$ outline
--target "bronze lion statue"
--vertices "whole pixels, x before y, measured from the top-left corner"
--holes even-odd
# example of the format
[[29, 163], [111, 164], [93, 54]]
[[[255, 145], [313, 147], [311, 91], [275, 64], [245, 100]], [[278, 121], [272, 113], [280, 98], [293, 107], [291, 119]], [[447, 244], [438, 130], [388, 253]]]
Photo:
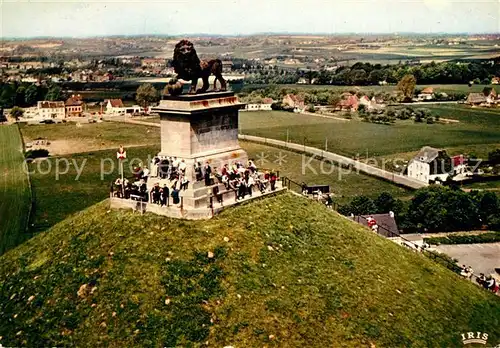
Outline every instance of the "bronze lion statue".
[[[193, 43], [187, 40], [182, 40], [175, 45], [172, 65], [178, 78], [185, 80], [191, 80], [191, 87], [189, 93], [203, 93], [207, 91], [209, 87], [209, 78], [212, 73], [215, 77], [214, 86], [214, 90], [218, 90], [216, 88], [217, 79], [220, 82], [221, 90], [225, 91], [227, 88], [226, 82], [222, 76], [222, 64], [221, 60], [217, 59], [206, 61], [200, 61], [194, 48]], [[197, 82], [200, 77], [204, 83], [200, 90], [196, 91]]]

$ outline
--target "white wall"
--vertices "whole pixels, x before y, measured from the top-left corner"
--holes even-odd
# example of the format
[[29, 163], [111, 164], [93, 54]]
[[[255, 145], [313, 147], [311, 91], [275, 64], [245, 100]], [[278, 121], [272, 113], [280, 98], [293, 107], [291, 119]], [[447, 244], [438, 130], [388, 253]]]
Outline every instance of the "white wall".
[[421, 162], [417, 160], [413, 160], [409, 163], [408, 168], [408, 177], [410, 177], [426, 183], [430, 182], [429, 181], [430, 169], [429, 163]]

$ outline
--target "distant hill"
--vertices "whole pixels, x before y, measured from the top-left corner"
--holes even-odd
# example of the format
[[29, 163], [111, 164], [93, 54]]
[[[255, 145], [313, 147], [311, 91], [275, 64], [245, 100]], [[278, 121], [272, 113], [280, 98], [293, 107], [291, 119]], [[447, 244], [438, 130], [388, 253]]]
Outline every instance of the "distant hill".
[[152, 347], [194, 346], [223, 347], [453, 347], [462, 346], [461, 332], [488, 332], [490, 345], [500, 344], [500, 300], [432, 261], [384, 239], [313, 202], [288, 194], [229, 209], [210, 221], [180, 221], [148, 214], [142, 215], [124, 211], [109, 211], [105, 201], [69, 218], [0, 257], [0, 343], [5, 346]]

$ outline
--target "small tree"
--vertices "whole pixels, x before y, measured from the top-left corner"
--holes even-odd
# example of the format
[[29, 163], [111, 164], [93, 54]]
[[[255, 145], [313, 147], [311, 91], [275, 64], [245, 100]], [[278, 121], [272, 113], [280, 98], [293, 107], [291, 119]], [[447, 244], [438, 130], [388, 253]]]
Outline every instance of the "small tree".
[[136, 99], [137, 103], [145, 108], [146, 108], [152, 103], [158, 100], [159, 99], [157, 91], [151, 84], [147, 83], [145, 83], [138, 87], [138, 88], [136, 92]]
[[411, 100], [412, 97], [414, 93], [416, 85], [416, 79], [414, 75], [408, 74], [403, 77], [399, 82], [397, 86], [398, 90], [400, 90], [405, 98], [405, 100]]
[[313, 104], [309, 104], [307, 107], [306, 111], [310, 112], [311, 113], [315, 113], [315, 111], [316, 111], [314, 106]]
[[61, 90], [61, 88], [57, 86], [50, 87], [46, 95], [45, 99], [51, 101], [57, 101], [62, 99], [63, 98]]
[[26, 89], [25, 94], [25, 104], [29, 106], [34, 105], [38, 100], [38, 90], [36, 85], [32, 84]]
[[488, 153], [488, 160], [490, 163], [491, 164], [495, 165], [500, 164], [500, 149], [497, 149], [493, 151]]
[[8, 122], [7, 121], [7, 119], [5, 115], [4, 116], [4, 112], [3, 108], [0, 108], [0, 123]]
[[24, 110], [21, 108], [17, 106], [16, 106], [12, 108], [10, 112], [11, 117], [13, 117], [17, 120], [16, 121], [21, 117], [23, 116]]
[[354, 214], [355, 215], [361, 215], [372, 214], [376, 213], [377, 210], [375, 205], [373, 201], [368, 197], [364, 196], [356, 196], [351, 202], [349, 206], [350, 213]]
[[328, 104], [329, 104], [334, 107], [339, 103], [341, 99], [339, 95], [334, 93], [335, 94], [331, 94], [328, 100]]

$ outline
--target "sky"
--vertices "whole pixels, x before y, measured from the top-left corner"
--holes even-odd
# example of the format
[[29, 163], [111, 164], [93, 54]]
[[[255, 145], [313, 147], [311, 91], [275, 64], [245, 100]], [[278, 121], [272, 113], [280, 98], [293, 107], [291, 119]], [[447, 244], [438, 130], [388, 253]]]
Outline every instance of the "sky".
[[38, 1], [0, 0], [1, 25], [0, 32], [1, 37], [33, 37], [44, 36], [67, 37], [84, 37], [118, 35], [177, 35], [199, 33], [227, 35], [244, 35], [258, 33], [408, 33], [500, 33], [500, 0], [300, 0], [248, 0], [230, 1], [204, 0], [162, 0], [142, 1], [138, 0], [86, 1], [66, 0]]

